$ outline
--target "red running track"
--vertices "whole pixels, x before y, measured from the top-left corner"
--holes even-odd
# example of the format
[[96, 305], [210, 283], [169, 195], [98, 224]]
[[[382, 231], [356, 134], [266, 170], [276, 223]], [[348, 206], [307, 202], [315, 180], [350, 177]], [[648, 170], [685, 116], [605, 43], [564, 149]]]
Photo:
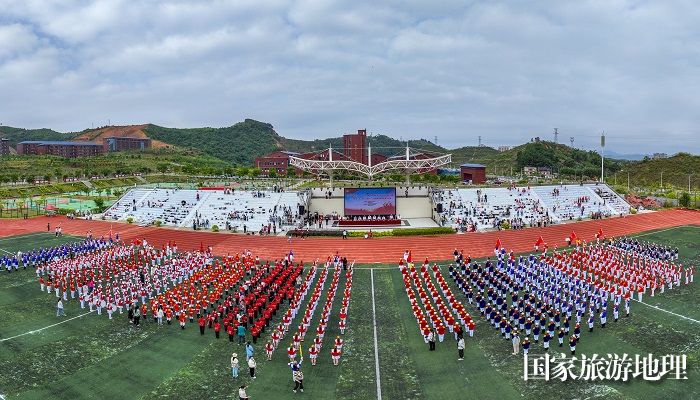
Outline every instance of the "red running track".
[[500, 238], [504, 247], [517, 252], [532, 251], [535, 240], [541, 235], [550, 248], [565, 245], [565, 239], [573, 230], [581, 240], [592, 240], [600, 228], [607, 237], [633, 234], [645, 231], [687, 225], [700, 225], [700, 212], [685, 210], [667, 210], [657, 212], [632, 215], [624, 217], [557, 225], [544, 228], [530, 228], [525, 230], [430, 236], [390, 237], [369, 239], [357, 238], [308, 238], [304, 240], [295, 237], [290, 244], [285, 237], [267, 237], [139, 226], [122, 223], [99, 221], [69, 220], [63, 217], [40, 217], [27, 220], [7, 219], [0, 220], [0, 237], [47, 231], [47, 223], [51, 223], [51, 232], [60, 223], [64, 233], [83, 236], [90, 228], [95, 236], [108, 235], [111, 228], [120, 234], [122, 240], [145, 239], [156, 247], [171, 241], [176, 242], [180, 250], [198, 249], [200, 245], [213, 246], [215, 255], [237, 254], [247, 248], [264, 259], [278, 259], [292, 249], [297, 260], [312, 261], [317, 258], [322, 260], [338, 251], [361, 264], [377, 262], [388, 263], [398, 262], [405, 250], [410, 249], [415, 259], [445, 260], [450, 258], [454, 249], [464, 250], [465, 254], [474, 257], [484, 257], [492, 254], [496, 240]]

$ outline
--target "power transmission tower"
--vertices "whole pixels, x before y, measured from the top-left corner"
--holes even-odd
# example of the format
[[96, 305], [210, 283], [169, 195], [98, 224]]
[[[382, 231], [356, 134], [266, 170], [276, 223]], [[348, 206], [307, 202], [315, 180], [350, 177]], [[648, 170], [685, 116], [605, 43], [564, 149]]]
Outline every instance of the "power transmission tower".
[[571, 148], [572, 147], [573, 149], [575, 139], [574, 137], [570, 137]]
[[478, 136], [478, 146], [481, 147], [482, 145], [482, 137], [480, 136]]
[[434, 144], [436, 145], [438, 144], [438, 140], [437, 136], [434, 136]]
[[558, 143], [558, 129], [556, 128], [554, 128], [554, 137], [555, 143]]

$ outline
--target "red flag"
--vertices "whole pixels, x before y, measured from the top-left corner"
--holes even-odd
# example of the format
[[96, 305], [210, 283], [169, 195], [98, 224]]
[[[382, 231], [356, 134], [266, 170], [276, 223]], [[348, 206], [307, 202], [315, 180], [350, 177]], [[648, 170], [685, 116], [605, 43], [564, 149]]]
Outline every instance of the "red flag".
[[598, 239], [600, 239], [604, 238], [604, 234], [602, 228], [599, 228], [599, 230], [595, 237]]
[[543, 244], [544, 244], [544, 240], [543, 239], [540, 235], [535, 243], [535, 247], [538, 248]]
[[412, 256], [411, 251], [409, 251], [407, 259], [407, 262], [410, 263], [412, 262]]
[[570, 236], [570, 240], [573, 244], [578, 238], [576, 234], [575, 231], [572, 231], [571, 235]]
[[204, 252], [204, 249], [203, 244], [204, 243], [200, 242], [200, 252]]
[[495, 247], [496, 249], [500, 249], [502, 247], [502, 243], [500, 238], [498, 238], [496, 242]]

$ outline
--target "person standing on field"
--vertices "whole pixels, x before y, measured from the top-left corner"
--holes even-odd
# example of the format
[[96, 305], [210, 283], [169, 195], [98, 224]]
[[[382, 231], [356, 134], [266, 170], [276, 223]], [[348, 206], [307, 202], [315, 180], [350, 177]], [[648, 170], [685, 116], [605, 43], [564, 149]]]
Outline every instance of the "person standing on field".
[[436, 334], [434, 329], [431, 329], [427, 337], [427, 338], [429, 345], [429, 351], [435, 351], [436, 347]]
[[517, 355], [519, 353], [520, 339], [517, 331], [514, 331], [512, 339], [513, 349], [513, 355]]
[[62, 300], [61, 301], [60, 297], [57, 303], [57, 311], [56, 315], [57, 317], [61, 316], [65, 316], [64, 307]]
[[238, 390], [239, 396], [239, 400], [246, 400], [250, 399], [246, 392], [247, 386], [245, 385], [243, 385], [239, 387], [239, 392]]
[[464, 356], [465, 342], [463, 337], [460, 337], [457, 344], [458, 352], [458, 359], [459, 361], [463, 361], [464, 360]]
[[239, 361], [237, 355], [238, 354], [234, 352], [231, 357], [231, 361], [232, 375], [233, 379], [238, 377], [238, 371], [240, 366]]
[[257, 365], [256, 362], [253, 357], [250, 357], [248, 360], [248, 364], [250, 376], [252, 379], [256, 379], [256, 369]]

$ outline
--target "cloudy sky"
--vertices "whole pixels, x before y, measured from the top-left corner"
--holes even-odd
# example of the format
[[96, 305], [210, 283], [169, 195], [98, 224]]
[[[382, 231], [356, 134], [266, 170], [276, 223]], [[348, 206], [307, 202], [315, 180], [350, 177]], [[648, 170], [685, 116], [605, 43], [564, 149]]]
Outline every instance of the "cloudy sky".
[[297, 138], [323, 138], [362, 128], [400, 138], [438, 138], [439, 144], [451, 147], [476, 144], [480, 135], [484, 143], [493, 146], [519, 144], [535, 136], [550, 138], [556, 126], [564, 143], [574, 136], [576, 146], [594, 148], [603, 129], [608, 133], [608, 148], [621, 153], [700, 151], [700, 7], [696, 1], [481, 1], [449, 0], [327, 1], [225, 0], [171, 1], [0, 0], [0, 124], [30, 128], [47, 127], [64, 131], [82, 130], [93, 125], [151, 123], [174, 127], [227, 126], [248, 117], [271, 123], [281, 135]]

